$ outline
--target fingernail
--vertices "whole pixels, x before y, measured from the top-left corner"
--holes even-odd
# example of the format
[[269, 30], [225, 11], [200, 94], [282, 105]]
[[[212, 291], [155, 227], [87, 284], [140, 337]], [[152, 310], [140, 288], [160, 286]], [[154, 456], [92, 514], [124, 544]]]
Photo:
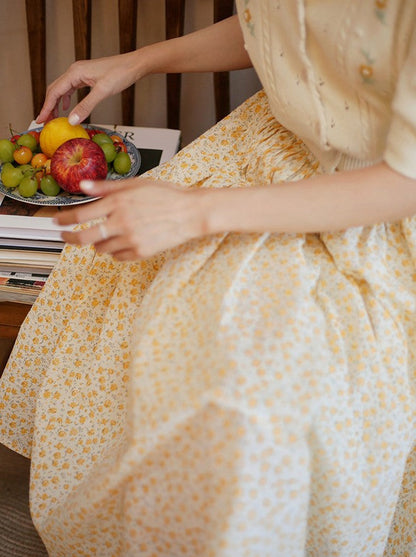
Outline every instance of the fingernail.
[[79, 123], [80, 119], [80, 117], [76, 114], [71, 114], [68, 118], [68, 122], [72, 125], [77, 125]]
[[83, 191], [88, 192], [93, 190], [94, 186], [94, 182], [90, 180], [83, 180], [80, 182], [80, 186]]

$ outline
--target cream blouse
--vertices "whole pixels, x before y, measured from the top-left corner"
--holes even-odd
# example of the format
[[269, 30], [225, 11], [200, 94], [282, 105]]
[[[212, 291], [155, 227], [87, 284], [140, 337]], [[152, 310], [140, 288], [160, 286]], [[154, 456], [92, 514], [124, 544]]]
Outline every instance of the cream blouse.
[[248, 52], [266, 92], [274, 116], [286, 127], [301, 137], [320, 161], [324, 171], [365, 166], [384, 159], [392, 168], [405, 175], [416, 178], [416, 0], [237, 0], [237, 6]]

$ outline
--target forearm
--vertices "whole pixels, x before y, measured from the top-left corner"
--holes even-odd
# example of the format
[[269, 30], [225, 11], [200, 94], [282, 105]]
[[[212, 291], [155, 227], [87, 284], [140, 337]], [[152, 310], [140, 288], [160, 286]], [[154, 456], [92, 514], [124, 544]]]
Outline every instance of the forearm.
[[146, 46], [137, 51], [137, 78], [153, 73], [176, 73], [218, 71], [227, 71], [251, 67], [251, 61], [244, 47], [244, 41], [240, 25], [237, 16], [233, 16], [218, 23], [184, 36]]
[[265, 232], [308, 233], [343, 230], [350, 227], [375, 224], [381, 222], [393, 222], [405, 217], [416, 214], [416, 180], [401, 175], [382, 163], [373, 167], [354, 171], [319, 176], [306, 180], [260, 187], [218, 190], [203, 192], [207, 218], [206, 223], [207, 233], [215, 233], [227, 231], [250, 232]]

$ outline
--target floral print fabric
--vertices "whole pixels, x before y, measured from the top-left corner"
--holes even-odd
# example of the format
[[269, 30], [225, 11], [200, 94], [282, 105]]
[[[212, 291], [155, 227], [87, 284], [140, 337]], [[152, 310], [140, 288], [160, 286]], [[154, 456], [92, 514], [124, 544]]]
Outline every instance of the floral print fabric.
[[[88, 248], [67, 247], [24, 324], [0, 385], [0, 441], [32, 459], [31, 504], [33, 519], [52, 557], [259, 557], [330, 557], [414, 555], [414, 508], [415, 352], [415, 306], [416, 220], [403, 221], [331, 234], [224, 234], [190, 242], [160, 256], [135, 263], [119, 263]], [[303, 143], [274, 120], [264, 93], [260, 92], [151, 175], [195, 187], [242, 187], [308, 177], [321, 169]]]

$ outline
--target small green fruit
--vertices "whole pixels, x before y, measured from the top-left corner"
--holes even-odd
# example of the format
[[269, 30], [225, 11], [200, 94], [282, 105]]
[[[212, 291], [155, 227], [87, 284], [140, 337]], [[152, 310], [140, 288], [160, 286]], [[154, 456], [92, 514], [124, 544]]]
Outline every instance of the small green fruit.
[[30, 197], [34, 196], [37, 192], [37, 179], [31, 176], [25, 176], [20, 183], [18, 189], [19, 193], [24, 197]]
[[7, 163], [3, 165], [1, 175], [1, 180], [5, 187], [12, 189], [18, 186], [23, 179], [24, 175], [20, 167], [14, 167], [11, 163]]
[[61, 191], [60, 187], [55, 179], [50, 175], [46, 175], [41, 179], [40, 186], [42, 193], [43, 193], [48, 196], [56, 196]]
[[92, 141], [93, 141], [99, 145], [101, 146], [104, 144], [112, 144], [113, 142], [111, 138], [107, 134], [103, 132], [104, 133], [100, 133], [96, 134], [92, 137]]
[[127, 153], [123, 152], [119, 152], [114, 160], [113, 165], [115, 172], [121, 175], [125, 175], [126, 174], [130, 171], [131, 167], [131, 161], [130, 157]]
[[0, 162], [3, 163], [11, 162], [14, 160], [13, 157], [13, 153], [15, 149], [15, 145], [9, 140], [5, 139], [1, 139], [0, 142]]
[[16, 143], [21, 146], [24, 146], [29, 148], [32, 152], [32, 153], [36, 150], [37, 146], [37, 142], [34, 136], [30, 134], [22, 134], [24, 135], [20, 136]]
[[109, 163], [113, 162], [117, 154], [117, 152], [114, 144], [112, 143], [104, 143], [101, 145], [101, 149], [103, 150], [107, 163]]

